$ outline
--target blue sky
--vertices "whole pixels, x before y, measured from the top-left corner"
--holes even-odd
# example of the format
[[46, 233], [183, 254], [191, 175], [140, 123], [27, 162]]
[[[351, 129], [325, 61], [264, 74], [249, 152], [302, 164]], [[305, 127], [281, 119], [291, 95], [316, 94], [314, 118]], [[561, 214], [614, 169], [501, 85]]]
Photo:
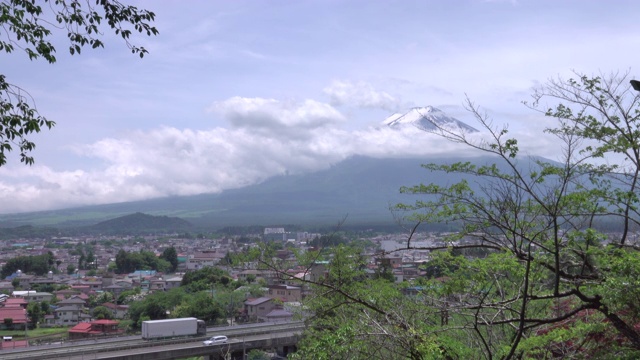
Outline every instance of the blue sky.
[[461, 107], [466, 95], [488, 112], [497, 125], [507, 124], [525, 152], [553, 158], [559, 150], [540, 132], [552, 123], [520, 104], [530, 98], [531, 88], [553, 77], [570, 77], [573, 70], [588, 74], [632, 71], [640, 58], [640, 27], [634, 24], [640, 13], [640, 5], [634, 1], [493, 1], [471, 0], [441, 1], [360, 1], [338, 0], [306, 1], [135, 1], [136, 5], [156, 12], [158, 37], [134, 37], [131, 41], [150, 50], [144, 60], [132, 55], [121, 41], [107, 33], [105, 49], [85, 49], [80, 56], [68, 56], [64, 33], [55, 36], [59, 62], [29, 61], [23, 53], [2, 54], [2, 74], [31, 93], [41, 113], [57, 123], [55, 129], [37, 135], [36, 164], [28, 168], [14, 159], [0, 170], [0, 212], [6, 213], [135, 200], [165, 196], [216, 192], [255, 183], [277, 174], [306, 172], [325, 168], [354, 154], [382, 157], [423, 156], [433, 153], [449, 153], [461, 150], [432, 136], [383, 130], [379, 124], [393, 112], [402, 112], [414, 106], [435, 106], [475, 127], [473, 117]]

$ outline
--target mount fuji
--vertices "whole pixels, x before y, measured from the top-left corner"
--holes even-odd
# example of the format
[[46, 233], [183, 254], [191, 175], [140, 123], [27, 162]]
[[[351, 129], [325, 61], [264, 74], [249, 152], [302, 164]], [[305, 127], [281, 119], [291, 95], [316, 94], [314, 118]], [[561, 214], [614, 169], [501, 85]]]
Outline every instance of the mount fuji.
[[416, 107], [403, 114], [399, 113], [393, 114], [383, 121], [383, 124], [391, 128], [403, 128], [409, 126], [413, 126], [419, 129], [430, 132], [438, 131], [440, 129], [453, 132], [462, 132], [467, 133], [478, 132], [478, 130], [454, 118], [449, 116], [444, 112], [432, 106]]

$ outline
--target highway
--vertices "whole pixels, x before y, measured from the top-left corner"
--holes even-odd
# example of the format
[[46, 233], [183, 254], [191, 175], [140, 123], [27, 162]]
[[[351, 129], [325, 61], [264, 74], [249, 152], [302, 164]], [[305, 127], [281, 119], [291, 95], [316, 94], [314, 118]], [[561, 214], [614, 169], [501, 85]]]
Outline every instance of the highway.
[[[184, 356], [200, 356], [210, 354], [215, 351], [220, 352], [222, 348], [242, 349], [243, 345], [256, 347], [257, 341], [261, 344], [278, 343], [279, 339], [289, 339], [300, 334], [304, 329], [304, 324], [300, 322], [287, 322], [285, 323], [269, 323], [251, 324], [219, 328], [214, 328], [207, 332], [207, 336], [152, 341], [142, 340], [140, 336], [98, 339], [54, 345], [33, 346], [26, 349], [5, 350], [0, 352], [0, 358], [4, 360], [41, 359], [158, 359], [173, 359], [176, 354], [188, 354]], [[209, 346], [202, 345], [202, 341], [214, 335], [227, 335], [230, 339], [228, 344]]]

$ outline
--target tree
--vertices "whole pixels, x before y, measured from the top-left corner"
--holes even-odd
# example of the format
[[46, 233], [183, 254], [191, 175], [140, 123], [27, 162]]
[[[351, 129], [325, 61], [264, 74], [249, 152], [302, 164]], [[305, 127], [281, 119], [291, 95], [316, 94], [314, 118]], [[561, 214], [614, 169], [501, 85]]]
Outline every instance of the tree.
[[[544, 100], [556, 103], [539, 111], [558, 120], [558, 126], [546, 130], [564, 146], [560, 163], [533, 158], [529, 166], [522, 165], [517, 139], [509, 138], [507, 129], [493, 129], [489, 119], [468, 100], [468, 108], [490, 135], [491, 141], [475, 142], [467, 135], [441, 129], [440, 135], [496, 157], [496, 161], [506, 166], [506, 172], [496, 165], [475, 166], [470, 163], [424, 166], [429, 170], [463, 174], [482, 184], [474, 189], [467, 179], [445, 188], [431, 184], [404, 188], [403, 192], [428, 195], [426, 200], [398, 207], [414, 213], [410, 218], [419, 222], [439, 223], [456, 221], [463, 229], [447, 239], [447, 249], [483, 248], [492, 252], [484, 258], [462, 259], [456, 268], [448, 274], [451, 283], [428, 292], [433, 298], [446, 299], [446, 310], [455, 320], [455, 324], [442, 330], [455, 335], [454, 327], [462, 327], [470, 330], [456, 337], [469, 336], [467, 346], [474, 347], [486, 357], [517, 358], [524, 356], [569, 357], [579, 354], [600, 357], [607, 353], [620, 357], [640, 355], [639, 312], [634, 300], [640, 293], [632, 284], [640, 273], [640, 255], [630, 233], [639, 226], [637, 189], [640, 171], [640, 116], [639, 97], [628, 88], [626, 75], [590, 77], [577, 73], [577, 79], [553, 80], [536, 90], [531, 108], [538, 110]], [[598, 229], [603, 221], [617, 221], [621, 231], [606, 234]], [[598, 165], [598, 159], [617, 155], [619, 162], [613, 165]]]
[[176, 307], [180, 305], [187, 296], [183, 288], [175, 288], [165, 292], [156, 292], [147, 296], [142, 301], [134, 301], [129, 304], [129, 309], [128, 314], [134, 325], [139, 328], [143, 320], [150, 320], [165, 319], [170, 317]]
[[252, 349], [252, 350], [248, 352], [247, 357], [248, 360], [266, 360], [270, 359], [270, 358], [266, 352], [256, 349]]
[[32, 256], [19, 256], [8, 260], [0, 272], [0, 276], [4, 278], [20, 270], [24, 273], [32, 273], [38, 275], [43, 275], [54, 269], [53, 268], [54, 260], [52, 252], [48, 252], [47, 254]]
[[[293, 359], [413, 359], [440, 358], [436, 356], [426, 356], [426, 352], [438, 353], [444, 351], [450, 343], [445, 337], [430, 331], [431, 324], [440, 318], [439, 311], [428, 309], [427, 304], [405, 297], [397, 285], [381, 277], [370, 277], [367, 272], [368, 258], [363, 255], [360, 248], [341, 245], [334, 249], [330, 261], [325, 266], [325, 275], [317, 280], [302, 280], [313, 289], [310, 296], [304, 299], [304, 308], [313, 315], [307, 319], [309, 326], [299, 344], [299, 351], [293, 355]], [[311, 252], [302, 262], [309, 273], [317, 261], [318, 255]], [[471, 358], [466, 354], [460, 354], [460, 358]]]
[[103, 305], [104, 303], [111, 302], [115, 301], [114, 296], [111, 292], [103, 292], [98, 295], [93, 294], [89, 296], [88, 302], [88, 306], [91, 307], [95, 307]]
[[44, 315], [50, 314], [51, 312], [51, 307], [49, 303], [50, 302], [45, 301], [41, 301], [40, 304], [41, 310]]
[[85, 262], [84, 264], [86, 269], [91, 269], [95, 270], [97, 266], [96, 261], [96, 257], [95, 259], [94, 253], [92, 249], [90, 249], [86, 257]]
[[109, 309], [104, 306], [96, 306], [92, 311], [92, 315], [94, 319], [100, 320], [104, 319], [111, 320], [113, 317], [113, 313]]
[[172, 265], [163, 259], [156, 257], [153, 252], [141, 250], [138, 252], [129, 253], [122, 249], [116, 254], [116, 259], [115, 263], [116, 269], [116, 273], [131, 273], [137, 270], [154, 270], [162, 272], [168, 271]]
[[229, 274], [220, 268], [214, 267], [204, 267], [195, 271], [187, 272], [182, 279], [181, 286], [191, 292], [196, 292], [206, 290], [210, 290], [214, 287], [226, 287], [231, 281]]
[[[92, 48], [105, 47], [101, 39], [105, 29], [110, 29], [122, 38], [132, 53], [143, 57], [147, 50], [130, 43], [131, 34], [135, 31], [149, 36], [158, 34], [157, 29], [150, 24], [155, 18], [155, 13], [110, 0], [99, 1], [94, 5], [76, 0], [66, 1], [58, 1], [44, 0], [47, 6], [41, 6], [33, 1], [11, 0], [0, 3], [0, 27], [4, 30], [0, 34], [0, 52], [11, 53], [17, 50], [25, 53], [30, 60], [41, 58], [52, 64], [56, 62], [56, 48], [52, 42], [55, 35], [55, 29], [66, 30], [70, 55], [79, 54], [86, 45]], [[38, 111], [32, 98], [25, 90], [16, 85], [10, 83], [5, 75], [0, 74], [0, 166], [5, 165], [7, 161], [7, 155], [16, 145], [22, 162], [29, 165], [33, 164], [34, 158], [28, 154], [35, 148], [35, 144], [29, 136], [39, 132], [43, 128], [52, 128], [56, 123], [42, 116]]]
[[69, 264], [68, 266], [67, 264], [67, 273], [68, 275], [72, 275], [76, 270], [76, 268], [73, 264]]
[[178, 258], [176, 249], [172, 246], [173, 247], [166, 248], [161, 255], [160, 258], [170, 263], [171, 264], [170, 271], [170, 272], [174, 272], [177, 268], [178, 264]]
[[32, 302], [28, 304], [27, 309], [27, 314], [31, 323], [34, 327], [42, 320], [45, 314], [42, 309], [41, 305], [36, 302]]
[[222, 291], [215, 294], [214, 302], [217, 306], [217, 308], [221, 310], [221, 314], [227, 319], [229, 319], [232, 325], [237, 314], [237, 310], [243, 307], [244, 302], [246, 299], [244, 292], [234, 291]]
[[199, 292], [185, 297], [172, 313], [172, 317], [195, 317], [203, 320], [209, 323], [213, 323], [220, 318], [223, 317], [224, 310], [218, 303], [213, 301], [210, 293], [204, 292]]
[[78, 269], [82, 270], [86, 270], [87, 268], [87, 264], [86, 257], [84, 253], [85, 252], [81, 252], [78, 261]]

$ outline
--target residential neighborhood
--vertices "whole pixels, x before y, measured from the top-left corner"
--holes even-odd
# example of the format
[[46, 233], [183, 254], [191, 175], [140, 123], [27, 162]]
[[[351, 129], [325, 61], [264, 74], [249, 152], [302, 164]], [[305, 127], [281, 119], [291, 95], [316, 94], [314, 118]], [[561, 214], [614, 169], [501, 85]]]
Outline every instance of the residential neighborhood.
[[[304, 303], [306, 298], [313, 295], [313, 284], [322, 284], [328, 277], [333, 255], [332, 247], [324, 247], [322, 242], [336, 242], [329, 235], [287, 232], [283, 229], [265, 228], [264, 233], [252, 235], [252, 242], [238, 236], [184, 237], [177, 234], [170, 234], [128, 237], [73, 237], [46, 239], [19, 239], [14, 242], [5, 242], [0, 264], [5, 271], [17, 259], [47, 257], [53, 269], [38, 275], [17, 269], [0, 282], [0, 330], [12, 330], [19, 334], [5, 341], [4, 347], [29, 346], [20, 334], [48, 328], [61, 329], [69, 341], [98, 337], [121, 336], [139, 331], [140, 320], [180, 317], [201, 317], [210, 325], [231, 325], [254, 322], [287, 322], [307, 316]], [[426, 248], [446, 247], [445, 240], [451, 233], [413, 233], [411, 249], [406, 248], [407, 237], [403, 234], [380, 234], [370, 233], [344, 241], [358, 244], [362, 275], [373, 279], [381, 277], [400, 285], [404, 297], [415, 297], [421, 294], [421, 279], [435, 275], [428, 265], [433, 255]], [[145, 301], [167, 295], [177, 290], [191, 294], [190, 298], [205, 297], [208, 304], [219, 304], [207, 310], [199, 306], [191, 311], [184, 301], [179, 307], [167, 308], [160, 313], [139, 309]], [[173, 272], [131, 267], [131, 272], [119, 273], [120, 266], [125, 266], [139, 255], [149, 261], [166, 258], [165, 254], [174, 254], [176, 262]], [[244, 256], [254, 249], [273, 249], [269, 259], [262, 253], [261, 260]], [[474, 242], [469, 237], [456, 240], [457, 245], [468, 245]], [[315, 254], [310, 262], [298, 263], [305, 254]], [[134, 314], [130, 313], [133, 305], [139, 310]]]
[[[296, 263], [295, 253], [317, 249], [310, 243], [322, 235], [305, 233], [287, 233], [284, 228], [265, 228], [263, 234], [255, 234], [255, 243], [241, 243], [235, 237], [203, 238], [181, 237], [175, 234], [128, 237], [71, 237], [47, 239], [17, 239], [13, 242], [6, 242], [0, 258], [0, 265], [5, 266], [11, 259], [51, 254], [54, 260], [54, 269], [43, 275], [37, 275], [18, 270], [0, 281], [0, 318], [5, 319], [0, 325], [3, 329], [68, 328], [68, 339], [78, 339], [95, 336], [116, 336], [128, 330], [118, 325], [129, 318], [129, 305], [120, 295], [136, 292], [138, 300], [153, 293], [170, 291], [181, 286], [185, 274], [210, 267], [222, 269], [236, 282], [246, 284], [260, 284], [262, 291], [256, 296], [246, 293], [242, 302], [232, 305], [236, 308], [229, 312], [229, 323], [289, 321], [300, 313], [301, 303], [310, 290], [305, 281], [322, 281], [325, 276], [327, 260], [318, 260], [306, 268]], [[374, 277], [382, 267], [390, 272], [396, 282], [408, 281], [424, 274], [419, 266], [429, 259], [429, 253], [416, 250], [395, 252], [396, 247], [402, 247], [403, 235], [384, 235], [367, 238], [369, 245], [365, 254], [370, 260], [366, 272]], [[129, 254], [151, 251], [158, 257], [168, 248], [175, 249], [178, 262], [174, 272], [161, 272], [154, 270], [140, 269], [124, 274], [117, 274], [114, 267], [118, 253], [124, 251]], [[275, 259], [286, 266], [282, 272], [262, 267], [256, 262], [230, 264], [228, 260], [232, 255], [245, 251], [262, 243], [276, 245]], [[35, 324], [29, 317], [28, 307], [34, 303], [41, 304], [45, 311]], [[422, 241], [436, 241], [435, 237], [426, 234]], [[87, 256], [85, 249], [91, 249], [90, 263], [86, 264]]]

